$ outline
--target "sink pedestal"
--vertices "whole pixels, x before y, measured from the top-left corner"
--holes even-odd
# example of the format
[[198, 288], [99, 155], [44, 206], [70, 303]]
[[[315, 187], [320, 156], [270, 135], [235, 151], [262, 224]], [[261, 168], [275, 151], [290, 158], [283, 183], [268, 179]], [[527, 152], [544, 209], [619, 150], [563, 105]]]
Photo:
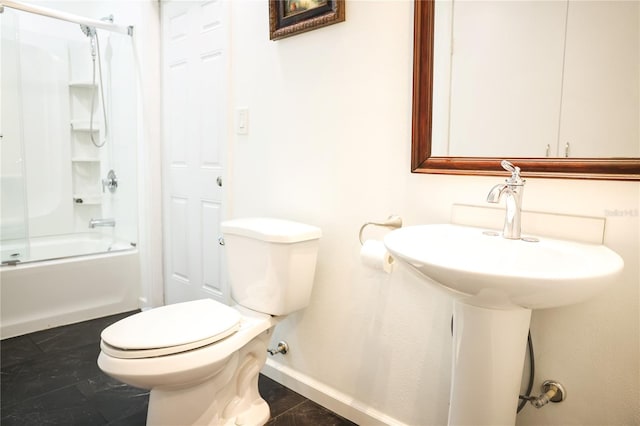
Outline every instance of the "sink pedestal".
[[603, 245], [559, 240], [544, 237], [524, 240], [501, 238], [483, 229], [449, 224], [433, 224], [407, 227], [395, 230], [384, 236], [385, 245], [394, 258], [420, 274], [429, 285], [439, 285], [451, 291], [454, 298], [454, 335], [449, 425], [513, 425], [515, 420], [526, 348], [526, 342], [532, 309], [559, 307], [586, 301], [615, 282], [625, 264], [620, 256]]
[[453, 349], [452, 376], [448, 425], [514, 425], [515, 421], [531, 314], [531, 310], [515, 306], [499, 309], [478, 307], [457, 299], [454, 302]]

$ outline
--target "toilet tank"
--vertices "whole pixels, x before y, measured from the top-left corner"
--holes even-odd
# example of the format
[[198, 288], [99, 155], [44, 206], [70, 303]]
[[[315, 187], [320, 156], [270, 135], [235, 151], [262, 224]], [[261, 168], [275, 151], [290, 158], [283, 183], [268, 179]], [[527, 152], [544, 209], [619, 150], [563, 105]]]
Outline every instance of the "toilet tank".
[[273, 315], [285, 315], [305, 307], [309, 304], [315, 271], [318, 248], [318, 241], [321, 235], [321, 230], [313, 226], [290, 221], [268, 218], [245, 218], [221, 222], [221, 226], [226, 250], [229, 282], [233, 299], [239, 304], [253, 310]]

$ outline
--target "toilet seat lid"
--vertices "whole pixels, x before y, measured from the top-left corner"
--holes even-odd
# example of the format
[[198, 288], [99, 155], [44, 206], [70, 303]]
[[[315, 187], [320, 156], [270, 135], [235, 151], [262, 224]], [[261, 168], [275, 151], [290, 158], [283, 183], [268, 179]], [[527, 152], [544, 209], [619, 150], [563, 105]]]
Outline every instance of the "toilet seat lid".
[[121, 358], [138, 358], [165, 355], [198, 348], [218, 341], [236, 332], [240, 327], [241, 316], [238, 311], [228, 306], [210, 299], [197, 300], [169, 305], [141, 312], [121, 320], [104, 329], [101, 334], [103, 349], [111, 355]]

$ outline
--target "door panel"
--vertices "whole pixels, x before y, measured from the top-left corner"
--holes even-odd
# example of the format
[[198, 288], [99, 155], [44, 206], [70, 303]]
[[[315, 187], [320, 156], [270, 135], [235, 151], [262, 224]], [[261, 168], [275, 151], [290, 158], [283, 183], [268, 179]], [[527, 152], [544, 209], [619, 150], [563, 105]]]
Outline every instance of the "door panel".
[[226, 302], [228, 298], [221, 259], [221, 248], [218, 242], [223, 209], [223, 187], [217, 184], [218, 177], [224, 177], [224, 156], [226, 144], [226, 108], [227, 66], [226, 7], [223, 1], [196, 2], [168, 1], [162, 3], [163, 65], [163, 93], [164, 151], [163, 190], [165, 250], [165, 300], [167, 304], [207, 297]]

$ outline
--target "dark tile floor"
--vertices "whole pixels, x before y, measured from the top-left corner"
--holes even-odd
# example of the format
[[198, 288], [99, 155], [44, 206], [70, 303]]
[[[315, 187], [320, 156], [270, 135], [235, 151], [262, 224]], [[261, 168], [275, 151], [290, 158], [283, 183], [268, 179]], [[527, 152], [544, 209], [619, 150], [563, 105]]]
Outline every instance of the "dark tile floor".
[[[0, 422], [1, 426], [23, 425], [27, 426], [42, 425], [86, 426], [101, 425], [124, 426], [145, 424], [148, 399], [148, 391], [131, 387], [109, 377], [100, 371], [96, 363], [99, 352], [100, 332], [108, 325], [131, 313], [106, 317], [38, 332], [0, 341], [0, 388]], [[272, 417], [268, 423], [269, 426], [286, 426], [290, 425], [309, 426], [325, 425], [344, 426], [354, 424], [266, 377], [261, 375], [259, 382], [260, 393], [269, 404]]]

